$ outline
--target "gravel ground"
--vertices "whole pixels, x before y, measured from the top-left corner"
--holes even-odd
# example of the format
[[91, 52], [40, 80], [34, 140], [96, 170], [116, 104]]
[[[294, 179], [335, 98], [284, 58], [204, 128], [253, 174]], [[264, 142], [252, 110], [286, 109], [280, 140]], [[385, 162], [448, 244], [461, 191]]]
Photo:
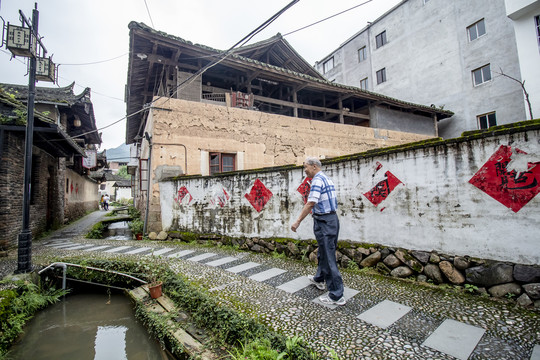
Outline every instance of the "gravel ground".
[[[125, 245], [161, 248], [174, 247], [180, 250], [191, 249], [196, 251], [191, 256], [211, 252], [224, 256], [233, 256], [243, 258], [223, 266], [213, 267], [203, 264], [217, 258], [213, 257], [198, 263], [180, 259], [166, 259], [172, 269], [192, 280], [226, 304], [265, 323], [270, 327], [288, 336], [301, 335], [312, 348], [323, 354], [329, 353], [327, 347], [334, 349], [341, 359], [453, 359], [453, 357], [422, 345], [425, 339], [446, 319], [451, 319], [482, 328], [486, 331], [469, 359], [530, 359], [534, 344], [540, 344], [540, 315], [536, 312], [520, 308], [509, 302], [502, 302], [415, 283], [362, 273], [343, 272], [344, 283], [348, 287], [360, 291], [345, 306], [332, 310], [312, 302], [321, 292], [312, 286], [292, 294], [276, 289], [276, 286], [300, 276], [313, 274], [316, 268], [311, 264], [258, 254], [235, 251], [228, 248], [206, 247], [195, 244], [173, 244], [166, 242], [119, 240], [88, 240], [83, 237], [90, 227], [103, 216], [104, 212], [96, 212], [34, 243], [33, 256], [37, 264], [52, 256], [81, 255], [104, 258], [141, 257], [146, 253], [131, 255], [62, 250], [44, 246], [47, 242], [63, 239], [78, 243]], [[382, 329], [358, 319], [357, 315], [384, 300], [388, 300], [409, 306], [412, 310], [388, 328]], [[263, 282], [251, 281], [248, 276], [273, 267], [288, 270], [283, 274]], [[5, 275], [16, 270], [16, 250], [7, 258], [0, 258], [0, 274]], [[230, 273], [224, 269], [247, 261], [261, 263], [260, 267], [237, 274]]]

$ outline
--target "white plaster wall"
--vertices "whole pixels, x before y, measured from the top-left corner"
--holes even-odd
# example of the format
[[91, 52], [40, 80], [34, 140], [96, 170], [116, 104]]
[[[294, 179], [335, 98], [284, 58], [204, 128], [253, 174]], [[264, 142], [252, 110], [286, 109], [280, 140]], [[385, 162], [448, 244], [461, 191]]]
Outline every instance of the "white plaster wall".
[[[531, 103], [533, 117], [538, 118], [540, 116], [540, 44], [538, 40], [534, 17], [540, 15], [540, 0], [506, 0], [507, 13], [514, 22], [514, 28], [516, 36], [517, 48], [522, 79], [525, 81], [525, 87], [529, 95], [529, 100]], [[529, 119], [529, 111], [527, 103], [524, 101], [525, 111]]]
[[[352, 37], [324, 59], [334, 56], [335, 68], [323, 76], [330, 80], [334, 79], [339, 83], [358, 87], [360, 80], [368, 76], [369, 90], [403, 100], [425, 105], [434, 105], [455, 112], [454, 117], [440, 122], [439, 135], [445, 138], [458, 137], [464, 131], [479, 129], [476, 116], [495, 111], [498, 125], [527, 120], [523, 105], [523, 96], [520, 85], [516, 82], [494, 74], [502, 69], [505, 74], [521, 79], [520, 66], [512, 21], [507, 18], [504, 0], [479, 1], [463, 0], [446, 1], [442, 0], [432, 0], [426, 3], [422, 0], [409, 0], [403, 2]], [[473, 87], [471, 71], [487, 64], [491, 65], [492, 81]], [[467, 27], [482, 19], [486, 20], [486, 34], [473, 41], [468, 40]], [[374, 37], [385, 30], [388, 43], [377, 50]], [[357, 50], [366, 45], [369, 53], [367, 61], [358, 63]], [[376, 71], [386, 67], [387, 82], [376, 84]], [[322, 61], [316, 64], [317, 70], [322, 71]]]
[[[434, 250], [449, 254], [462, 255], [527, 264], [540, 264], [540, 238], [538, 234], [540, 197], [536, 196], [518, 212], [514, 212], [468, 182], [501, 145], [511, 146], [514, 152], [516, 148], [528, 153], [528, 161], [537, 163], [540, 152], [540, 130], [528, 132], [468, 141], [449, 141], [441, 145], [374, 156], [359, 156], [354, 159], [324, 165], [324, 171], [336, 182], [341, 225], [340, 240], [382, 244], [388, 246], [429, 251]], [[303, 205], [302, 198], [296, 190], [305, 177], [300, 167], [289, 169], [283, 168], [277, 171], [246, 171], [236, 175], [213, 177], [193, 177], [187, 179], [160, 183], [162, 224], [164, 229], [219, 233], [232, 236], [269, 237], [313, 238], [311, 217], [306, 218], [296, 234], [290, 230], [290, 225], [297, 217]], [[364, 195], [378, 182], [387, 170], [396, 176], [401, 182], [382, 203], [375, 207]], [[255, 211], [245, 197], [256, 179], [261, 180], [274, 195], [261, 212]], [[181, 202], [174, 201], [179, 189], [185, 186], [189, 193]], [[224, 189], [230, 198], [223, 197]], [[219, 205], [220, 196], [223, 206]]]

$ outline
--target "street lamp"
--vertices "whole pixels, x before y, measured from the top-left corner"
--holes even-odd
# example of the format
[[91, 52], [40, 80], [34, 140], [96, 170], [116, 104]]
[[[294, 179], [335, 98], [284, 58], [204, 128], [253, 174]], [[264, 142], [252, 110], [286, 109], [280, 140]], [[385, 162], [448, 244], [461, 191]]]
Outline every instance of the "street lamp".
[[[38, 31], [39, 13], [37, 9], [37, 4], [36, 2], [32, 14], [32, 21], [28, 20], [22, 11], [19, 10], [22, 26], [16, 26], [8, 23], [7, 40], [2, 39], [2, 46], [5, 42], [7, 48], [12, 52], [13, 56], [21, 56], [29, 58], [29, 79], [25, 147], [23, 202], [22, 228], [18, 238], [18, 262], [17, 273], [25, 273], [32, 270], [31, 258], [32, 234], [29, 226], [30, 222], [30, 205], [31, 183], [32, 155], [34, 120], [34, 109], [36, 74], [36, 65], [38, 58], [45, 59], [47, 51], [40, 39]], [[50, 78], [51, 69], [56, 69], [49, 57], [49, 62], [44, 62], [41, 68], [46, 75], [47, 80], [54, 82], [54, 75]]]

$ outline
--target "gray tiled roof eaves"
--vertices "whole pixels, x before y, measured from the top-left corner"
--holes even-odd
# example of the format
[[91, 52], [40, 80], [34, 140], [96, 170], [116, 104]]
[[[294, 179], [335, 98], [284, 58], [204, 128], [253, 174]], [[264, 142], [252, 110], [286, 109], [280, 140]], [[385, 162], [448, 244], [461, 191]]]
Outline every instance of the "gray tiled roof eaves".
[[[424, 105], [408, 102], [377, 93], [351, 86], [328, 81], [316, 78], [306, 74], [302, 74], [288, 69], [265, 63], [236, 54], [232, 53], [228, 56], [240, 61], [254, 64], [261, 67], [274, 70], [297, 78], [301, 78], [306, 80], [333, 87], [338, 89], [351, 91], [360, 95], [364, 94], [377, 100], [386, 101], [399, 105], [421, 109], [428, 112], [435, 112], [449, 117], [455, 114], [451, 111]], [[144, 31], [192, 46], [198, 47], [203, 50], [214, 52], [222, 55], [225, 51], [218, 50], [201, 44], [196, 44], [182, 38], [159, 31], [152, 28], [143, 23], [133, 21], [128, 25], [129, 29], [138, 28]]]

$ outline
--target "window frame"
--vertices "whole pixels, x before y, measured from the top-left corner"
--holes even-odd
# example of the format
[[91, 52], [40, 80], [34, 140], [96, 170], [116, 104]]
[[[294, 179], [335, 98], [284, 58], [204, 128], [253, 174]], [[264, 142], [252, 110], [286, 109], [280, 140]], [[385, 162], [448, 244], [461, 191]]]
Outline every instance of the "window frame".
[[377, 81], [377, 85], [381, 84], [387, 81], [386, 70], [386, 68], [384, 67], [376, 72]]
[[536, 31], [537, 38], [538, 42], [539, 49], [540, 51], [540, 15], [535, 15], [537, 16], [534, 16]]
[[[483, 130], [488, 129], [494, 126], [497, 126], [496, 112], [494, 110], [493, 112], [485, 113], [486, 114], [477, 115], [477, 123], [478, 129]], [[484, 122], [486, 126], [487, 127], [482, 127], [482, 122], [483, 122], [482, 118], [485, 118]], [[493, 120], [494, 122], [492, 125], [491, 120]], [[489, 118], [492, 116], [494, 117], [491, 119]]]
[[[325, 74], [334, 68], [335, 66], [334, 56], [333, 56], [327, 60], [323, 62], [323, 73]], [[331, 61], [331, 67], [328, 67], [328, 66], [330, 63]]]
[[[366, 90], [367, 92], [368, 88], [368, 77], [366, 77], [360, 80], [360, 85], [359, 85], [361, 90]], [[366, 85], [364, 86], [363, 87], [363, 82]]]
[[[476, 40], [485, 35], [486, 35], [487, 32], [484, 17], [476, 22], [467, 27], [467, 31], [469, 42], [475, 41]], [[479, 35], [479, 30], [478, 26], [481, 22], [482, 23], [483, 29], [483, 33]], [[471, 29], [474, 29], [475, 33], [475, 37], [473, 40], [472, 35]]]
[[358, 61], [359, 63], [364, 61], [367, 60], [367, 48], [368, 47], [364, 46], [360, 48], [359, 48], [357, 53], [358, 55]]
[[383, 31], [375, 36], [376, 48], [377, 49], [387, 44], [388, 42], [386, 34], [386, 30]]
[[[491, 72], [490, 64], [489, 63], [487, 64], [482, 66], [478, 68], [472, 70], [471, 73], [473, 84], [474, 87], [479, 86], [488, 82], [491, 82], [493, 78]], [[478, 73], [481, 74], [482, 81], [478, 83], [477, 82], [476, 72], [480, 72]], [[486, 68], [489, 69], [489, 79], [485, 79], [485, 71], [484, 71]]]
[[[236, 170], [236, 154], [234, 153], [211, 152], [209, 152], [209, 153], [209, 175], [211, 176], [216, 174], [225, 172], [234, 171]], [[223, 159], [225, 158], [232, 158], [232, 170], [228, 165], [226, 170], [223, 168], [227, 167], [223, 165]], [[217, 165], [212, 163], [212, 157], [214, 156], [218, 156], [218, 162], [217, 166], [219, 171], [215, 171], [216, 166]]]

